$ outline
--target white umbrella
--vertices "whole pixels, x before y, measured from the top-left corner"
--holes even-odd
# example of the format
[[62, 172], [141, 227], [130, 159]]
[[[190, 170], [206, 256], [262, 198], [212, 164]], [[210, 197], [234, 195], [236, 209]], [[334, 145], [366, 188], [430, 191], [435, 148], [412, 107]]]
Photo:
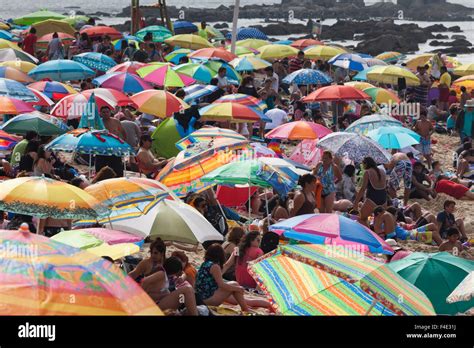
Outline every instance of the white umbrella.
[[259, 160], [265, 163], [274, 167], [281, 168], [287, 168], [296, 174], [300, 176], [303, 175], [310, 173], [311, 171], [300, 169], [295, 166], [286, 160], [281, 158], [263, 157], [259, 159]]
[[471, 271], [463, 280], [453, 291], [447, 298], [447, 303], [453, 303], [463, 301], [467, 301], [471, 300], [474, 296], [474, 271]]

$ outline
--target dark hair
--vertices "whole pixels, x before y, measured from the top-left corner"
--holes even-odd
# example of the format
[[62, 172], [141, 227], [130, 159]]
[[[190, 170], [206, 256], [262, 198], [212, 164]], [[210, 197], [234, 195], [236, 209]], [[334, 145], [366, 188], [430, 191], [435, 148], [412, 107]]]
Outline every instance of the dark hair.
[[406, 153], [407, 157], [411, 159], [415, 158], [414, 157], [414, 156], [413, 152], [410, 152]]
[[112, 109], [108, 106], [103, 106], [100, 108], [100, 112], [101, 111], [105, 109], [109, 110], [110, 112], [111, 110]]
[[152, 142], [152, 137], [148, 134], [143, 134], [140, 138], [140, 146], [143, 146], [144, 143], [148, 141], [151, 142]]
[[217, 86], [218, 84], [218, 79], [216, 78], [212, 78], [210, 81], [210, 85]]
[[299, 177], [298, 184], [299, 185], [303, 188], [308, 184], [310, 184], [316, 181], [316, 177], [314, 175], [307, 173], [309, 174], [305, 174]]
[[416, 161], [413, 166], [413, 168], [418, 167], [423, 167], [423, 165], [420, 161]]
[[166, 253], [166, 246], [162, 239], [158, 237], [150, 244], [150, 251], [151, 253], [154, 249], [155, 250], [163, 254], [164, 256]]
[[244, 86], [249, 83], [253, 81], [253, 77], [251, 76], [246, 76], [242, 79], [241, 86]]
[[25, 139], [28, 141], [30, 141], [38, 137], [38, 133], [35, 131], [27, 131], [25, 135]]
[[109, 35], [105, 35], [103, 39], [105, 40], [109, 40], [110, 42], [111, 38]]
[[247, 233], [242, 239], [239, 244], [239, 254], [238, 263], [241, 264], [244, 260], [244, 256], [246, 252], [251, 246], [251, 242], [253, 242], [256, 238], [260, 237], [260, 233], [257, 231], [253, 231], [248, 233]]
[[385, 212], [385, 208], [383, 206], [379, 206], [375, 208], [374, 211], [374, 216], [376, 216], [380, 214], [381, 213]]
[[189, 259], [186, 254], [182, 251], [177, 250], [173, 252], [172, 251], [171, 257], [175, 257], [181, 260], [181, 262], [185, 264], [186, 266], [189, 262]]
[[463, 92], [467, 92], [465, 91], [467, 90], [465, 86], [461, 86], [460, 90]]
[[196, 209], [197, 209], [198, 206], [202, 203], [203, 203], [207, 204], [207, 200], [203, 197], [201, 196], [196, 197], [193, 201], [193, 204]]
[[104, 180], [113, 178], [117, 177], [116, 173], [115, 172], [112, 168], [108, 166], [103, 166], [105, 167], [102, 167], [91, 182], [92, 184], [97, 183]]
[[114, 261], [111, 257], [107, 256], [102, 256], [101, 258], [105, 260], [109, 261], [113, 263]]
[[451, 227], [447, 229], [446, 233], [448, 237], [454, 235], [459, 235], [459, 231], [458, 229], [454, 227]]
[[179, 58], [179, 63], [182, 64], [187, 63], [189, 62], [189, 58], [187, 56], [183, 56]]
[[349, 164], [344, 167], [343, 173], [352, 178], [355, 173], [356, 169], [354, 165]]
[[265, 72], [269, 72], [273, 73], [274, 71], [273, 67], [271, 66], [269, 66], [264, 69]]
[[219, 73], [222, 71], [228, 72], [226, 71], [228, 70], [224, 67], [220, 67], [218, 70], [218, 74]]
[[37, 32], [35, 27], [31, 27], [30, 29], [30, 33], [32, 34], [36, 34], [36, 32]]
[[304, 51], [300, 50], [297, 54], [298, 56], [301, 55], [305, 55]]
[[245, 234], [245, 232], [243, 228], [241, 227], [235, 227], [231, 228], [227, 235], [227, 241], [233, 243], [237, 245], [239, 244], [242, 238]]
[[433, 161], [432, 166], [433, 169], [436, 165], [440, 164], [440, 161]]
[[165, 271], [168, 276], [173, 275], [180, 273], [183, 269], [183, 266], [180, 258], [172, 256], [164, 260], [163, 267]]
[[225, 255], [224, 250], [220, 244], [216, 243], [210, 245], [206, 251], [204, 258], [205, 261], [210, 261], [214, 263], [216, 263], [222, 268], [225, 262]]
[[386, 211], [393, 215], [393, 216], [397, 217], [398, 211], [398, 209], [392, 206], [391, 206], [387, 208]]
[[374, 159], [371, 157], [365, 157], [362, 162], [366, 169], [373, 169], [376, 171], [378, 179], [380, 180], [381, 178], [381, 174]]
[[40, 159], [45, 159], [46, 161], [46, 154], [45, 145], [40, 145], [38, 148], [37, 153], [37, 157], [35, 161], [34, 162], [34, 166], [38, 163]]
[[59, 37], [57, 32], [54, 32], [52, 36], [54, 38], [58, 38]]
[[456, 96], [456, 91], [455, 90], [451, 90], [450, 93], [451, 96]]
[[70, 181], [71, 186], [72, 185], [77, 187], [81, 187], [79, 186], [84, 182], [80, 177], [76, 177], [74, 178]]
[[175, 96], [181, 99], [185, 99], [184, 98], [186, 95], [186, 93], [184, 89], [183, 88], [179, 88], [175, 93]]
[[446, 200], [443, 205], [444, 210], [445, 209], [451, 205], [456, 205], [456, 202], [452, 200]]
[[38, 152], [38, 150], [40, 145], [39, 141], [33, 140], [32, 140], [28, 142], [25, 149], [25, 154], [29, 153], [30, 152]]
[[436, 105], [437, 103], [437, 99], [432, 99], [431, 101], [431, 105]]
[[448, 72], [447, 71], [447, 67], [446, 66], [442, 66], [440, 69], [440, 71]]

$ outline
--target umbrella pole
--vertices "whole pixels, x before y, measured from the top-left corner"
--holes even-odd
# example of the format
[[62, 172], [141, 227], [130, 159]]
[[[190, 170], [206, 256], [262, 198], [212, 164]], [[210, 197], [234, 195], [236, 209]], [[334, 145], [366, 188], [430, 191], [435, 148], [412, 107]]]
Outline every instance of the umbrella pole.
[[90, 152], [89, 156], [89, 160], [88, 173], [88, 179], [90, 182], [91, 176], [91, 169], [92, 159], [92, 155]]
[[370, 307], [369, 307], [367, 311], [364, 315], [366, 316], [369, 315], [369, 314], [376, 304], [377, 302], [378, 301], [374, 298], [372, 302]]

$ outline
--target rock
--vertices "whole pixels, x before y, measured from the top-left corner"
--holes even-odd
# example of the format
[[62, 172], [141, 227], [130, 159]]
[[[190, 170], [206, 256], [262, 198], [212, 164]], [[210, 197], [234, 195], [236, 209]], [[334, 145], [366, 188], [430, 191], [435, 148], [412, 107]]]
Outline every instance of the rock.
[[440, 49], [437, 49], [430, 52], [433, 53], [441, 52], [443, 53], [452, 55], [453, 54], [463, 54], [474, 53], [474, 48], [472, 48], [465, 46], [456, 46], [452, 47]]
[[458, 26], [453, 26], [448, 28], [450, 32], [462, 32], [461, 28]]
[[431, 25], [425, 28], [427, 30], [434, 32], [446, 32], [450, 30], [448, 28], [441, 24], [434, 24], [436, 25]]
[[448, 35], [438, 34], [434, 37], [437, 39], [449, 39], [449, 36]]
[[455, 34], [451, 36], [452, 41], [453, 40], [462, 39], [466, 39], [466, 36], [464, 35]]
[[472, 46], [472, 43], [464, 39], [456, 39], [458, 40], [450, 41], [443, 41], [443, 42], [435, 40], [429, 43], [430, 46]]
[[286, 35], [304, 33], [308, 31], [308, 30], [305, 25], [299, 24], [284, 23], [281, 23], [277, 24], [271, 24], [267, 26], [263, 27], [264, 26], [253, 26], [258, 29], [267, 35], [273, 35], [271, 36], [282, 35]]
[[383, 34], [373, 39], [366, 40], [358, 44], [356, 48], [356, 51], [374, 55], [387, 51], [395, 51], [403, 53], [413, 52], [418, 50], [418, 44], [415, 42], [406, 40], [404, 36], [399, 35], [387, 34]]
[[229, 25], [226, 23], [218, 23], [214, 25], [214, 28], [218, 29], [229, 28]]

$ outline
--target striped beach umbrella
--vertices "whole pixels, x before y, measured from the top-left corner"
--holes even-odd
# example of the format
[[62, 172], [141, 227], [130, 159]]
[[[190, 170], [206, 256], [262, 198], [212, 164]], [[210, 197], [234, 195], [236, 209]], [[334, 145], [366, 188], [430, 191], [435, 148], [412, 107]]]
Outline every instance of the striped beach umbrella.
[[[87, 96], [83, 94], [73, 94], [75, 95], [70, 95], [63, 98], [57, 103], [51, 111], [51, 115], [67, 120], [77, 118], [81, 118], [84, 113], [87, 109], [87, 106], [90, 100], [91, 95]], [[115, 107], [110, 100], [103, 99], [99, 96], [95, 96], [95, 101], [99, 109], [106, 106], [112, 109]]]
[[92, 77], [96, 74], [93, 70], [81, 63], [75, 61], [62, 59], [63, 60], [52, 60], [41, 64], [35, 68], [31, 70], [28, 74], [36, 80], [49, 79], [56, 81], [65, 81], [80, 80], [84, 79], [88, 77]]
[[151, 63], [144, 67], [137, 70], [138, 75], [146, 81], [154, 84], [161, 87], [181, 87], [188, 86], [196, 82], [193, 78], [177, 72], [173, 70], [169, 63]]
[[103, 88], [107, 88], [112, 89], [126, 93], [137, 93], [149, 89], [154, 88], [146, 82], [137, 75], [123, 72], [116, 72], [114, 73], [108, 73], [104, 75], [100, 76], [96, 78], [92, 81], [95, 85]]
[[329, 64], [346, 69], [356, 71], [360, 71], [365, 70], [368, 66], [367, 62], [357, 54], [343, 53], [329, 59], [328, 62]]
[[120, 91], [114, 89], [108, 88], [95, 88], [91, 89], [80, 92], [87, 98], [90, 98], [91, 94], [94, 93], [96, 97], [100, 98], [104, 101], [113, 106], [124, 106], [134, 104], [129, 97]]
[[34, 82], [34, 80], [26, 74], [21, 71], [11, 67], [4, 66], [0, 66], [0, 78], [5, 78], [16, 81], [22, 83], [27, 83]]
[[196, 63], [187, 63], [185, 64], [178, 65], [174, 67], [173, 66], [173, 70], [180, 74], [185, 75], [192, 78], [197, 81], [205, 83], [209, 83], [215, 74], [211, 69], [204, 65]]
[[34, 89], [43, 93], [48, 97], [55, 101], [59, 101], [66, 96], [76, 94], [78, 93], [73, 87], [67, 84], [55, 81], [38, 81], [40, 82], [35, 82], [28, 85], [28, 87]]
[[229, 62], [234, 59], [238, 57], [237, 56], [228, 51], [223, 48], [203, 48], [195, 51], [187, 55], [191, 58], [212, 59], [221, 59], [227, 62]]
[[236, 71], [240, 72], [245, 71], [251, 71], [263, 69], [267, 67], [271, 66], [271, 63], [257, 57], [252, 55], [253, 56], [247, 56], [236, 58], [228, 63], [234, 67]]
[[2, 130], [0, 130], [0, 150], [3, 151], [8, 151], [12, 150], [19, 141], [21, 141], [21, 138], [10, 134]]
[[[37, 49], [44, 50], [48, 49], [47, 48], [49, 43], [53, 38], [54, 33], [49, 33], [38, 38], [37, 43]], [[71, 46], [75, 40], [75, 36], [66, 33], [58, 32], [58, 37], [61, 41], [64, 46], [67, 47]]]
[[215, 103], [204, 107], [199, 110], [202, 120], [211, 121], [216, 121], [245, 122], [258, 122], [262, 121], [269, 122], [271, 121], [260, 111], [258, 109], [237, 103], [229, 102], [223, 103]]
[[173, 35], [170, 30], [162, 26], [155, 25], [151, 25], [141, 29], [135, 34], [138, 39], [143, 40], [148, 33], [152, 33], [152, 42], [164, 42], [164, 40], [169, 38]]
[[382, 60], [385, 62], [389, 63], [396, 62], [403, 59], [405, 57], [402, 53], [393, 51], [387, 51], [389, 52], [384, 52], [374, 57], [374, 58]]
[[183, 88], [186, 94], [184, 101], [187, 103], [191, 103], [195, 100], [197, 100], [211, 94], [219, 89], [219, 87], [211, 85], [207, 85], [193, 84], [195, 85], [188, 86]]
[[180, 58], [184, 57], [193, 52], [193, 50], [185, 48], [179, 48], [181, 49], [176, 49], [164, 57], [166, 61], [176, 64], [180, 64], [179, 63]]
[[214, 102], [215, 104], [220, 103], [236, 103], [250, 107], [255, 108], [259, 109], [258, 110], [263, 112], [267, 110], [267, 105], [261, 100], [249, 95], [237, 93], [233, 94], [225, 95], [218, 99]]
[[373, 102], [380, 105], [381, 104], [385, 103], [386, 104], [393, 103], [391, 104], [396, 104], [400, 102], [400, 100], [398, 96], [392, 91], [387, 89], [374, 87], [370, 87], [372, 88], [367, 88], [363, 90], [366, 93], [372, 98], [372, 102]]
[[333, 81], [331, 77], [324, 73], [318, 70], [310, 69], [300, 69], [286, 76], [282, 81], [287, 84], [306, 85], [318, 84], [325, 85], [329, 84]]
[[37, 102], [27, 102], [32, 105], [41, 106], [50, 107], [54, 105], [54, 101], [52, 100], [42, 92], [39, 91], [29, 87], [27, 87], [29, 90], [33, 92], [38, 100]]
[[176, 112], [189, 108], [189, 105], [179, 98], [172, 94], [168, 92], [161, 90], [146, 90], [136, 94], [131, 97], [131, 99], [137, 106], [139, 111], [159, 117], [163, 118], [172, 116]]
[[275, 128], [266, 134], [264, 138], [273, 139], [285, 139], [294, 140], [315, 139], [322, 138], [333, 132], [326, 127], [319, 124], [313, 122], [303, 121], [295, 121], [293, 122], [285, 123]]
[[114, 67], [117, 63], [110, 57], [104, 54], [96, 52], [86, 52], [73, 56], [72, 59], [83, 64], [91, 69], [99, 71], [106, 71]]
[[242, 79], [241, 75], [230, 65], [227, 63], [223, 61], [217, 60], [210, 60], [204, 61], [196, 59], [193, 59], [193, 61], [204, 65], [214, 72], [214, 76], [217, 75], [218, 71], [222, 67], [226, 69], [226, 76], [230, 84], [239, 85]]
[[144, 63], [133, 61], [128, 61], [130, 62], [125, 62], [117, 65], [108, 70], [107, 73], [121, 72], [123, 73], [136, 74], [137, 76], [137, 70], [147, 65]]
[[0, 96], [0, 114], [4, 114], [17, 115], [23, 113], [32, 112], [36, 110], [29, 104], [21, 100], [13, 98], [6, 96]]
[[462, 301], [470, 301], [474, 296], [474, 269], [463, 279], [447, 298], [447, 303], [454, 303]]
[[247, 141], [245, 137], [238, 133], [232, 130], [223, 128], [215, 127], [204, 127], [195, 131], [186, 137], [182, 139], [176, 143], [176, 147], [180, 150], [184, 150], [190, 145], [199, 142], [208, 142], [217, 139], [230, 139], [234, 140]]
[[0, 49], [0, 62], [11, 61], [16, 61], [18, 60], [27, 62], [32, 64], [36, 64], [40, 61], [39, 60], [33, 56], [27, 53], [17, 49], [7, 48], [4, 48]]
[[302, 99], [303, 102], [310, 102], [333, 101], [361, 100], [369, 100], [372, 98], [362, 91], [350, 86], [338, 85], [332, 85], [330, 86], [322, 87]]

